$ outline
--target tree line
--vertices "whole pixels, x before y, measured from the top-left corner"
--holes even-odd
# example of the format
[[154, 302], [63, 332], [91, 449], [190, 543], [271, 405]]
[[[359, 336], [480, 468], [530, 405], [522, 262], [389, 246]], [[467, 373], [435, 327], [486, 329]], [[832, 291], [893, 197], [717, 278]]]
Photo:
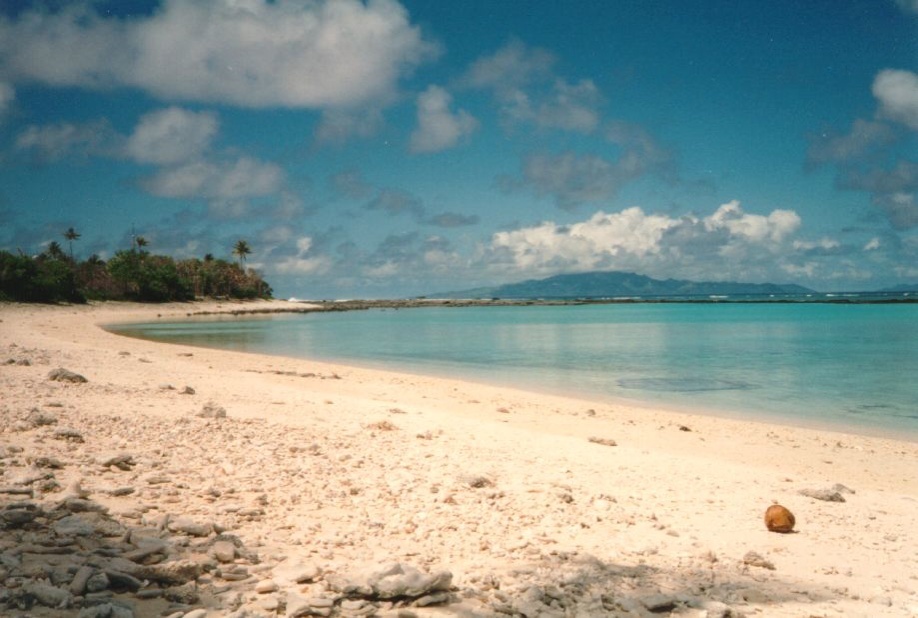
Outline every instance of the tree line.
[[18, 252], [0, 251], [0, 300], [51, 303], [62, 302], [83, 303], [89, 300], [127, 300], [149, 302], [186, 301], [204, 297], [245, 299], [271, 298], [272, 288], [256, 271], [245, 266], [246, 258], [252, 251], [245, 239], [237, 241], [232, 250], [238, 261], [233, 262], [207, 254], [201, 259], [195, 258], [176, 260], [169, 256], [152, 254], [146, 249], [150, 242], [142, 236], [133, 236], [131, 250], [119, 250], [107, 261], [94, 254], [82, 262], [74, 259], [73, 244], [82, 236], [71, 226], [62, 236], [70, 245], [67, 253], [57, 241], [51, 241], [39, 255], [31, 256]]

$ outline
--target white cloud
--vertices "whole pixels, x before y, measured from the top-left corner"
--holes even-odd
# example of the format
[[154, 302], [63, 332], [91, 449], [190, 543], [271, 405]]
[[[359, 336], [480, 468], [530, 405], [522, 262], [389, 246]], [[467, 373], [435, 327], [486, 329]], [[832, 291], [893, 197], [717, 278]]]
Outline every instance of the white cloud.
[[745, 213], [737, 200], [721, 205], [712, 215], [704, 219], [705, 228], [710, 231], [721, 229], [727, 229], [732, 236], [756, 243], [779, 242], [798, 229], [801, 223], [801, 219], [795, 212], [788, 210], [774, 210], [767, 216]]
[[192, 112], [175, 106], [149, 113], [142, 117], [126, 143], [126, 154], [137, 162], [164, 165], [178, 164], [197, 158], [209, 149], [211, 143], [217, 132], [219, 123], [215, 114], [210, 112]]
[[551, 53], [541, 49], [528, 47], [517, 39], [513, 39], [492, 55], [483, 57], [473, 63], [462, 81], [473, 88], [493, 89], [508, 96], [530, 82], [551, 75], [555, 59]]
[[825, 133], [821, 135], [811, 137], [807, 155], [808, 163], [815, 165], [826, 163], [847, 163], [857, 159], [877, 148], [888, 144], [894, 140], [896, 136], [894, 131], [885, 123], [856, 119], [849, 133], [841, 135]]
[[0, 121], [15, 98], [15, 90], [12, 85], [2, 81], [0, 81]]
[[143, 186], [153, 194], [164, 197], [233, 200], [267, 195], [277, 192], [283, 188], [284, 180], [283, 170], [275, 164], [263, 162], [247, 157], [242, 157], [234, 161], [224, 162], [196, 161], [183, 165], [164, 169], [143, 181]]
[[319, 107], [350, 106], [392, 97], [400, 78], [437, 51], [424, 40], [419, 29], [410, 23], [407, 11], [396, 0], [374, 0], [365, 4], [358, 0], [311, 1], [293, 0], [167, 0], [151, 15], [122, 19], [102, 17], [83, 3], [54, 12], [31, 10], [13, 19], [0, 17], [0, 77], [41, 81], [50, 85], [90, 87], [135, 86], [163, 99], [218, 102], [250, 107]]
[[[682, 276], [689, 278], [758, 280], [789, 273], [809, 251], [806, 243], [796, 246], [790, 241], [800, 225], [800, 217], [790, 210], [775, 210], [767, 215], [745, 213], [737, 202], [729, 202], [705, 217], [688, 216], [676, 218], [661, 214], [649, 214], [637, 206], [611, 213], [599, 211], [586, 220], [567, 225], [549, 222], [494, 234], [481, 260], [511, 271], [516, 275], [546, 275], [555, 273], [611, 269], [632, 270], [665, 277]], [[833, 241], [818, 241], [809, 245], [816, 247]]]
[[445, 89], [431, 84], [417, 99], [417, 116], [418, 126], [411, 136], [410, 145], [412, 152], [437, 152], [453, 147], [464, 137], [475, 131], [479, 125], [478, 121], [464, 110], [450, 111], [451, 96]]
[[473, 63], [460, 83], [468, 87], [492, 90], [497, 101], [503, 121], [510, 126], [522, 123], [528, 123], [544, 129], [558, 129], [586, 133], [590, 133], [598, 127], [600, 120], [598, 109], [601, 98], [599, 91], [594, 82], [588, 79], [573, 83], [554, 74], [555, 57], [545, 50], [529, 47], [514, 38], [492, 55], [482, 57]]
[[316, 142], [323, 143], [342, 144], [352, 137], [367, 138], [376, 134], [384, 124], [383, 112], [377, 107], [371, 106], [364, 108], [333, 108], [324, 110], [315, 134]]
[[508, 250], [513, 259], [514, 265], [519, 268], [540, 270], [546, 267], [557, 269], [587, 270], [597, 268], [608, 262], [608, 258], [623, 254], [642, 256], [658, 252], [664, 232], [676, 225], [678, 221], [665, 216], [645, 214], [640, 207], [632, 207], [617, 213], [598, 212], [586, 221], [567, 226], [559, 225], [553, 222], [544, 222], [536, 226], [505, 232], [497, 232], [492, 238], [492, 248], [496, 250]]
[[281, 275], [315, 275], [327, 273], [332, 266], [332, 262], [327, 256], [319, 255], [310, 255], [313, 245], [312, 237], [300, 237], [295, 242], [296, 250], [294, 254], [272, 259], [270, 264], [265, 267], [269, 272]]
[[881, 243], [880, 238], [874, 237], [864, 245], [863, 249], [866, 251], [871, 251], [879, 249], [881, 247]]
[[39, 160], [45, 162], [58, 160], [71, 155], [82, 156], [114, 156], [122, 139], [105, 119], [86, 123], [61, 123], [50, 125], [30, 125], [17, 136], [15, 144], [17, 149], [30, 152]]
[[902, 123], [914, 129], [918, 129], [918, 75], [910, 71], [902, 70], [887, 69], [880, 72], [876, 77], [873, 84], [873, 93], [880, 103], [879, 113], [885, 117]]
[[522, 90], [513, 91], [504, 101], [502, 111], [504, 119], [512, 123], [530, 122], [543, 129], [557, 129], [587, 133], [594, 131], [599, 123], [598, 104], [601, 98], [595, 84], [590, 80], [582, 80], [575, 85], [558, 78], [550, 91], [542, 96], [535, 102]]

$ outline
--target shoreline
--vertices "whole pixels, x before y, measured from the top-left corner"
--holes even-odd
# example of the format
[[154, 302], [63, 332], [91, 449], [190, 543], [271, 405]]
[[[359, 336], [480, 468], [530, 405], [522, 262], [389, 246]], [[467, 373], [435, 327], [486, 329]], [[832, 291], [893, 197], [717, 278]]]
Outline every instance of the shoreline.
[[[0, 458], [1, 485], [11, 485], [37, 455], [58, 457], [64, 466], [55, 472], [59, 489], [33, 492], [35, 502], [53, 502], [74, 480], [124, 525], [185, 517], [219, 524], [260, 556], [240, 585], [209, 570], [196, 584], [201, 591], [228, 585], [251, 615], [285, 615], [298, 597], [329, 599], [336, 612], [343, 606], [334, 579], [397, 562], [425, 573], [451, 573], [448, 597], [428, 607], [410, 606], [416, 616], [485, 616], [526, 607], [566, 608], [596, 615], [653, 615], [653, 600], [699, 615], [762, 614], [770, 616], [829, 615], [918, 616], [918, 542], [910, 532], [918, 493], [918, 444], [892, 439], [586, 400], [443, 378], [133, 339], [109, 333], [96, 324], [183, 316], [189, 309], [222, 312], [281, 309], [286, 300], [152, 305], [111, 303], [57, 307], [0, 304], [0, 347], [13, 364], [2, 365], [4, 444], [23, 449]], [[85, 436], [82, 444], [53, 440], [54, 426], [21, 428], [32, 408], [47, 411]], [[797, 515], [798, 533], [784, 536], [766, 531], [761, 514], [776, 500]], [[138, 463], [131, 473], [92, 465], [104, 453], [127, 450]], [[307, 562], [321, 573], [302, 585], [283, 580], [284, 566]], [[854, 491], [839, 503], [803, 496], [799, 491], [831, 489], [838, 483]], [[46, 374], [60, 365], [89, 379], [83, 386], [49, 382]], [[219, 591], [197, 604], [211, 616], [230, 615]], [[248, 519], [225, 509], [230, 501], [263, 513]], [[198, 417], [210, 402], [225, 410], [225, 418]], [[130, 484], [136, 491], [121, 496], [106, 492], [116, 482]], [[382, 616], [399, 608], [366, 596]], [[12, 551], [9, 530], [2, 532], [3, 551]], [[170, 478], [161, 485], [146, 482], [153, 473]], [[751, 551], [775, 568], [761, 566]]]
[[[472, 372], [454, 372], [449, 369], [434, 370], [416, 367], [406, 363], [393, 367], [384, 361], [379, 362], [263, 353], [267, 356], [313, 361], [370, 370], [473, 383], [493, 388], [511, 388], [537, 395], [576, 400], [597, 405], [622, 406], [633, 408], [772, 425], [779, 425], [819, 431], [827, 431], [918, 443], [918, 430], [900, 426], [878, 426], [867, 421], [845, 420], [823, 416], [801, 417], [786, 412], [721, 405], [716, 407], [703, 403], [677, 403], [661, 398], [613, 395], [599, 391], [580, 390], [576, 388], [548, 387], [534, 382], [517, 379], [490, 379]], [[243, 307], [228, 309], [206, 309], [188, 312], [178, 320], [216, 317], [222, 315], [240, 318], [303, 313], [331, 313], [351, 311], [424, 308], [433, 307], [445, 309], [471, 307], [569, 306], [587, 304], [616, 304], [621, 301], [545, 300], [475, 300], [426, 299], [421, 300], [339, 301], [270, 301], [268, 307]], [[100, 325], [115, 334], [161, 343], [183, 345], [179, 342], [161, 341], [157, 339], [125, 334]], [[202, 345], [211, 349], [232, 350], [224, 347]], [[697, 301], [704, 303], [715, 304], [721, 301]], [[727, 301], [742, 304], [750, 301]], [[157, 318], [146, 323], [154, 323], [162, 318]]]

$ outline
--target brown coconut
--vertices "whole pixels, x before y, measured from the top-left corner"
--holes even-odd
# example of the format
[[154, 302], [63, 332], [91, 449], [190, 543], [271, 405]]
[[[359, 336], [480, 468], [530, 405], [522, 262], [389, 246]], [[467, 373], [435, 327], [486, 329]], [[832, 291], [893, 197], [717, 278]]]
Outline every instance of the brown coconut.
[[783, 533], [788, 533], [793, 530], [795, 523], [795, 518], [792, 512], [783, 506], [775, 504], [767, 508], [764, 518], [768, 531]]

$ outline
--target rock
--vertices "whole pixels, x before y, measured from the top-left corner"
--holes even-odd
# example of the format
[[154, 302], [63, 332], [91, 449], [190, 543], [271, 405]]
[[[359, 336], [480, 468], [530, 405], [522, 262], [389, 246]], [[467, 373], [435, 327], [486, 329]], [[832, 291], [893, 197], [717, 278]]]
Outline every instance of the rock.
[[195, 389], [189, 386], [185, 386], [184, 389], [178, 394], [189, 395], [193, 395], [196, 393]]
[[26, 417], [25, 421], [35, 427], [46, 426], [56, 424], [58, 421], [56, 415], [42, 411], [36, 408], [32, 408]]
[[100, 571], [94, 573], [86, 580], [85, 591], [89, 593], [98, 592], [108, 589], [111, 583], [106, 573]]
[[452, 580], [452, 574], [446, 570], [433, 574], [425, 574], [413, 567], [399, 563], [395, 563], [383, 570], [370, 576], [366, 582], [380, 599], [392, 599], [404, 597], [415, 598], [438, 592], [449, 590]]
[[202, 570], [202, 565], [191, 560], [185, 559], [152, 565], [139, 567], [131, 574], [142, 579], [148, 579], [160, 583], [172, 585], [179, 585], [198, 578], [201, 574]]
[[70, 515], [56, 521], [52, 524], [52, 528], [58, 536], [88, 536], [94, 534], [96, 530], [95, 526], [92, 522], [80, 515]]
[[133, 455], [128, 453], [121, 453], [117, 454], [111, 455], [102, 458], [99, 463], [103, 468], [114, 467], [123, 471], [130, 471], [136, 464], [136, 462]]
[[256, 593], [263, 594], [274, 592], [278, 590], [278, 586], [276, 582], [272, 580], [262, 580], [255, 585], [255, 589]]
[[52, 608], [63, 609], [68, 608], [72, 599], [69, 591], [51, 585], [40, 583], [31, 583], [24, 586], [24, 591], [35, 599], [41, 605]]
[[236, 549], [234, 543], [227, 541], [217, 541], [212, 545], [211, 552], [212, 556], [218, 561], [222, 563], [230, 563], [236, 558]]
[[57, 368], [48, 373], [48, 379], [52, 381], [75, 383], [85, 383], [89, 381], [83, 376], [63, 368]]
[[111, 603], [104, 603], [99, 605], [88, 607], [80, 611], [78, 618], [134, 618], [134, 613], [131, 609]]
[[189, 582], [183, 585], [170, 587], [163, 591], [163, 597], [170, 602], [191, 605], [199, 603], [200, 597], [193, 582]]
[[675, 598], [668, 595], [658, 593], [644, 596], [639, 599], [640, 603], [650, 612], [655, 613], [669, 612], [676, 608], [677, 603]]
[[755, 551], [750, 551], [745, 554], [742, 562], [747, 565], [771, 570], [775, 570], [774, 564], [767, 560]]
[[36, 505], [30, 502], [16, 502], [4, 506], [0, 512], [0, 521], [7, 527], [12, 528], [22, 526], [32, 521], [41, 514], [40, 508]]
[[69, 588], [70, 593], [75, 596], [81, 596], [86, 589], [87, 583], [94, 571], [94, 569], [87, 565], [82, 565], [77, 571], [70, 583]]
[[782, 505], [777, 504], [773, 504], [766, 510], [765, 517], [765, 523], [769, 531], [781, 533], [790, 533], [793, 529], [795, 525], [795, 518], [792, 512]]
[[208, 402], [203, 407], [201, 411], [196, 415], [201, 418], [213, 418], [217, 419], [222, 418], [227, 418], [226, 409], [212, 402]]
[[63, 428], [56, 429], [52, 435], [53, 439], [72, 441], [72, 442], [83, 443], [84, 441], [82, 433], [73, 428], [63, 427]]
[[213, 533], [213, 525], [210, 523], [198, 523], [186, 517], [180, 517], [169, 522], [166, 527], [173, 532], [186, 534], [197, 537], [205, 537]]
[[295, 561], [278, 565], [273, 571], [276, 581], [289, 582], [300, 584], [314, 582], [322, 573], [321, 568], [314, 563]]
[[846, 501], [839, 491], [835, 491], [830, 489], [822, 489], [820, 490], [808, 489], [799, 490], [799, 494], [804, 496], [823, 501], [844, 503]]

